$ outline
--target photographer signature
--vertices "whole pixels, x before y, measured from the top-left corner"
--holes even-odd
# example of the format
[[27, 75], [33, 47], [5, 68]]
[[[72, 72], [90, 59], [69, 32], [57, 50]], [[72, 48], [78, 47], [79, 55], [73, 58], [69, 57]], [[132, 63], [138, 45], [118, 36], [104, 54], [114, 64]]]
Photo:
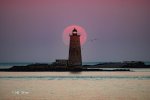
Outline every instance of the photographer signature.
[[29, 94], [29, 91], [21, 90], [16, 90], [11, 92], [14, 94], [19, 95], [24, 95]]

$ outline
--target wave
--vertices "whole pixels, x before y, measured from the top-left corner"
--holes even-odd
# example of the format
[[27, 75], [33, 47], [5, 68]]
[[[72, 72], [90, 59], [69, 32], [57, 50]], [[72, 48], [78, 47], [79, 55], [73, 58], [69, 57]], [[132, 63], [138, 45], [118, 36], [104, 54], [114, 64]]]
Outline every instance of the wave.
[[15, 79], [19, 80], [17, 79], [21, 80], [19, 79], [24, 80], [97, 80], [112, 79], [128, 79], [135, 80], [133, 79], [138, 80], [150, 80], [150, 76], [0, 76], [0, 80], [1, 79], [13, 80]]

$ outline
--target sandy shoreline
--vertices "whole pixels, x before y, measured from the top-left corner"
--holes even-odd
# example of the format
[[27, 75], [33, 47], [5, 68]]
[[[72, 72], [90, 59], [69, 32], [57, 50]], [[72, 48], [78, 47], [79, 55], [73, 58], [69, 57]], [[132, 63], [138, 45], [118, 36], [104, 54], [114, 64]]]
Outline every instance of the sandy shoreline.
[[[150, 94], [149, 96], [150, 90], [150, 80], [141, 80], [115, 79], [94, 80], [17, 80], [12, 80], [0, 79], [0, 100], [150, 100]], [[150, 75], [150, 72], [140, 72], [136, 73], [132, 72], [132, 73], [127, 72], [123, 73], [118, 72], [114, 72], [108, 73], [110, 72], [94, 73], [83, 73], [78, 75], [105, 75], [103, 76], [112, 75], [140, 75]], [[70, 74], [71, 73], [41, 73], [35, 72], [37, 73], [0, 73], [0, 76], [13, 75], [41, 75], [70, 75]], [[75, 74], [71, 74], [72, 75], [74, 75]]]
[[[105, 80], [99, 81], [81, 80], [60, 80], [62, 81], [55, 80], [51, 81], [41, 80], [31, 80], [27, 81], [21, 80], [17, 81], [7, 80], [2, 80], [4, 81], [0, 81], [1, 85], [0, 86], [1, 90], [0, 91], [0, 96], [1, 100], [48, 100], [122, 100], [149, 100], [150, 98], [150, 94], [149, 96], [150, 90], [150, 81], [148, 80]], [[22, 92], [20, 91], [29, 92], [27, 93], [20, 93]], [[17, 91], [20, 92], [19, 94], [16, 93]]]

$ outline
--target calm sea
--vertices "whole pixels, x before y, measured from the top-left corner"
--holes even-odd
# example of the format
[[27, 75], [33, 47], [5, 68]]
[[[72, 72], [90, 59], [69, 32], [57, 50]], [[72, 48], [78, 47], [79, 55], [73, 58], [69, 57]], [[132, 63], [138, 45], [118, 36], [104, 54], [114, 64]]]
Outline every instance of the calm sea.
[[138, 76], [127, 76], [129, 75], [125, 76], [127, 75], [123, 76], [92, 76], [94, 75], [90, 76], [83, 76], [73, 75], [65, 76], [61, 75], [63, 76], [0, 76], [0, 80], [4, 80], [2, 79], [7, 80], [100, 80], [113, 79], [117, 79], [122, 80], [122, 79], [137, 80], [150, 80], [150, 75], [142, 76], [138, 75], [140, 76], [136, 75]]

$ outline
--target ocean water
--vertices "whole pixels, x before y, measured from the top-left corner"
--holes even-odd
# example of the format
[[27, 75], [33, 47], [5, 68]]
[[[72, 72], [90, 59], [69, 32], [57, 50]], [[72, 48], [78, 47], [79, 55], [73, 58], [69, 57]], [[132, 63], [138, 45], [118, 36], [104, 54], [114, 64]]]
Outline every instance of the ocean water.
[[103, 80], [114, 79], [123, 80], [121, 79], [136, 80], [150, 80], [150, 75], [142, 76], [139, 75], [135, 76], [123, 75], [125, 76], [94, 76], [92, 75], [88, 76], [80, 75], [82, 76], [76, 75], [72, 75], [74, 76], [70, 75], [66, 76], [61, 75], [59, 76], [0, 76], [0, 80]]

